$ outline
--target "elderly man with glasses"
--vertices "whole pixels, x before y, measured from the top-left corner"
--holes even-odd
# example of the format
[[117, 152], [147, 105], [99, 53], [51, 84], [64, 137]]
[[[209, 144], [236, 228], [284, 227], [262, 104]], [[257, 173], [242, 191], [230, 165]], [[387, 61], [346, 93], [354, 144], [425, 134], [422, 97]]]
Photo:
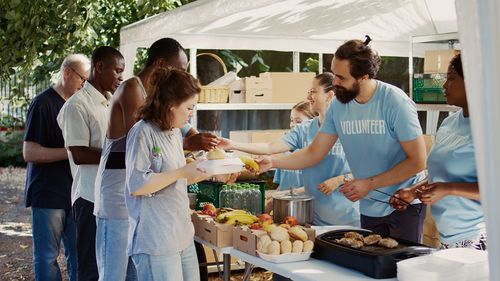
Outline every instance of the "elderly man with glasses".
[[27, 115], [23, 151], [24, 160], [28, 163], [25, 191], [25, 207], [32, 207], [33, 250], [35, 280], [62, 280], [61, 273], [57, 261], [62, 240], [64, 246], [69, 280], [76, 280], [77, 265], [76, 248], [76, 229], [71, 210], [71, 196], [72, 176], [68, 160], [68, 155], [64, 146], [64, 140], [56, 118], [65, 101], [82, 87], [89, 74], [90, 62], [86, 56], [78, 54], [68, 55], [61, 65], [61, 75], [57, 83], [36, 96], [31, 103]]

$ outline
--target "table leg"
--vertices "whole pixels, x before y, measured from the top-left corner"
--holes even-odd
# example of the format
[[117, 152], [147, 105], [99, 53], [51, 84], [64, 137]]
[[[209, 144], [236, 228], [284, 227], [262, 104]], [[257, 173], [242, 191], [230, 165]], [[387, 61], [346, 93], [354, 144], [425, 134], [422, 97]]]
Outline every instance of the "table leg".
[[223, 274], [221, 268], [220, 269], [220, 264], [216, 250], [211, 250], [213, 251], [214, 259], [215, 259], [218, 272], [219, 276], [222, 280], [223, 277]]
[[223, 280], [226, 281], [230, 281], [231, 267], [231, 258], [230, 254], [223, 254]]
[[426, 125], [426, 134], [433, 135], [435, 135], [436, 134], [440, 111], [434, 110], [428, 110], [427, 113], [426, 120], [427, 118]]
[[243, 279], [243, 281], [247, 281], [249, 280], [254, 267], [254, 265], [247, 262], [245, 262], [245, 269]]

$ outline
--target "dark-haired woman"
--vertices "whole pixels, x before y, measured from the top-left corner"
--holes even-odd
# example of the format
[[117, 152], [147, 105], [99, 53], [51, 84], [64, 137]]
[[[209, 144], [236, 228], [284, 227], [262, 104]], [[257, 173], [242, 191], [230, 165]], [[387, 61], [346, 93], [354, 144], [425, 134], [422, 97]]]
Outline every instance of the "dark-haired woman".
[[136, 267], [139, 280], [182, 280], [186, 281], [199, 280], [199, 271], [195, 248], [193, 242], [194, 230], [190, 219], [189, 202], [187, 194], [187, 185], [210, 177], [196, 168], [197, 162], [186, 165], [183, 153], [183, 143], [180, 130], [192, 115], [200, 90], [199, 82], [186, 72], [172, 69], [160, 69], [152, 76], [151, 91], [139, 113], [139, 122], [128, 132], [126, 151], [126, 176], [127, 182], [126, 201], [130, 227], [129, 232], [128, 253], [132, 258]]
[[[423, 203], [432, 204], [431, 208], [440, 236], [441, 248], [472, 248], [482, 250], [486, 250], [486, 235], [483, 212], [480, 202], [479, 190], [475, 158], [463, 72], [460, 54], [452, 59], [448, 68], [447, 79], [444, 85], [444, 91], [448, 104], [457, 106], [462, 109], [454, 113], [444, 120], [436, 135], [436, 140], [427, 161], [427, 165], [429, 176], [429, 184], [421, 188], [404, 189], [397, 192], [395, 196], [410, 200], [416, 197], [420, 197]], [[404, 209], [404, 206], [400, 206], [397, 199], [393, 199], [392, 204], [399, 209]]]

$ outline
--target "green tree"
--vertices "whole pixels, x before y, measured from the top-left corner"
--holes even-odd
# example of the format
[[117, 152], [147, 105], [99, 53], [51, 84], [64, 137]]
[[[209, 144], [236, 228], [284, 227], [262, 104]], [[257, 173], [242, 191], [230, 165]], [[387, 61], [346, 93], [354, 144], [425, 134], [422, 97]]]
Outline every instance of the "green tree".
[[1, 0], [0, 5], [0, 41], [2, 45], [0, 52], [0, 78], [7, 79], [15, 73], [24, 77], [30, 77], [32, 84], [45, 79], [59, 67], [62, 60], [68, 53], [79, 53], [90, 54], [95, 47], [100, 45], [119, 46], [119, 32], [121, 27], [164, 11], [170, 10], [192, 1], [186, 0], [65, 0], [34, 0], [27, 2], [19, 0]]

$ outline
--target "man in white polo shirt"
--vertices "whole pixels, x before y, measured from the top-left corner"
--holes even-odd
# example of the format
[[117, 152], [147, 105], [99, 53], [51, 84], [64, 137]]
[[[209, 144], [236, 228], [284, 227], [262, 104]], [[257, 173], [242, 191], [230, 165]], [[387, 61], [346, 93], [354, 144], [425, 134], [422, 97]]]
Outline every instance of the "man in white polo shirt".
[[84, 84], [83, 88], [70, 98], [61, 109], [57, 119], [63, 134], [65, 146], [69, 151], [69, 156], [73, 178], [72, 193], [72, 206], [77, 228], [78, 276], [78, 281], [98, 280], [98, 275], [95, 252], [96, 218], [93, 214], [94, 202], [94, 186], [102, 148], [107, 128], [109, 102], [111, 95], [123, 80], [122, 75], [125, 66], [123, 57], [120, 52], [111, 47], [103, 46], [96, 48], [92, 55], [91, 64], [91, 71], [88, 81]]

